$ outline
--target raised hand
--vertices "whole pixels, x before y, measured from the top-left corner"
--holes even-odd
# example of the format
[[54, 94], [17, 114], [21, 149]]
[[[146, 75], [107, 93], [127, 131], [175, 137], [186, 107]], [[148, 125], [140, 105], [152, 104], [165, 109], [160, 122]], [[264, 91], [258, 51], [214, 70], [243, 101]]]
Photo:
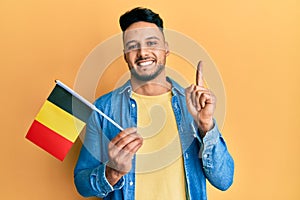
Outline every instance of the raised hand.
[[204, 137], [206, 132], [210, 130], [213, 126], [213, 116], [216, 105], [216, 98], [212, 91], [211, 91], [204, 86], [203, 74], [203, 68], [202, 61], [199, 61], [198, 66], [197, 64], [196, 81], [196, 85], [192, 84], [192, 85], [185, 89], [187, 107], [190, 113], [191, 114], [204, 135], [201, 135]]
[[143, 138], [136, 132], [136, 128], [128, 128], [121, 132], [114, 138], [111, 141], [108, 146], [109, 161], [106, 168], [106, 177], [110, 183], [112, 185], [116, 184], [119, 179], [124, 175], [130, 171], [132, 166], [132, 159], [134, 155], [142, 145], [143, 141]]

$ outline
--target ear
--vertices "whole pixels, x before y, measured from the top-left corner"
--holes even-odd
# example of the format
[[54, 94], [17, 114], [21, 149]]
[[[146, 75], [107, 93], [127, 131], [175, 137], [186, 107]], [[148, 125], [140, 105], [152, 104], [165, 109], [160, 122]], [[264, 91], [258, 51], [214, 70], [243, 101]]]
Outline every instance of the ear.
[[129, 63], [127, 61], [127, 57], [124, 49], [123, 51], [123, 56], [126, 63]]
[[169, 47], [168, 42], [165, 42], [165, 48], [166, 56], [168, 56], [170, 52], [169, 49]]

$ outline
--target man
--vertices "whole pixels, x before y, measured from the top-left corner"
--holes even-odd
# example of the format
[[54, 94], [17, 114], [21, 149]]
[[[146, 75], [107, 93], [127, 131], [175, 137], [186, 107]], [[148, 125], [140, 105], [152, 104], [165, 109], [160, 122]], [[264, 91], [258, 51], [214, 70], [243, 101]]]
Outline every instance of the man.
[[129, 81], [119, 88], [99, 98], [95, 103], [96, 107], [127, 129], [121, 131], [97, 113], [92, 114], [87, 125], [85, 140], [74, 173], [75, 184], [79, 193], [86, 197], [94, 196], [109, 199], [119, 200], [124, 199], [128, 200], [133, 199], [188, 199], [192, 200], [207, 199], [206, 190], [206, 179], [213, 185], [221, 190], [227, 190], [231, 185], [233, 180], [234, 164], [231, 156], [213, 118], [216, 103], [216, 99], [213, 93], [204, 87], [202, 72], [202, 62], [198, 63], [196, 84], [184, 89], [165, 74], [165, 68], [166, 58], [169, 53], [168, 45], [164, 38], [163, 27], [163, 22], [159, 15], [148, 9], [136, 8], [120, 16], [120, 25], [123, 32], [124, 52], [124, 58], [131, 72], [131, 77]]

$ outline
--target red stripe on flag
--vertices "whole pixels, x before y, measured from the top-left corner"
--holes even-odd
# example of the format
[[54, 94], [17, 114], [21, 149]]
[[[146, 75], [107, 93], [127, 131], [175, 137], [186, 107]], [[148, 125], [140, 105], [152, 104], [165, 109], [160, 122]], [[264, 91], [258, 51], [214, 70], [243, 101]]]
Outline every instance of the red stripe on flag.
[[55, 132], [42, 124], [38, 121], [34, 120], [26, 136], [26, 138], [34, 143], [60, 160], [63, 161], [66, 155], [70, 149], [72, 147], [73, 143]]

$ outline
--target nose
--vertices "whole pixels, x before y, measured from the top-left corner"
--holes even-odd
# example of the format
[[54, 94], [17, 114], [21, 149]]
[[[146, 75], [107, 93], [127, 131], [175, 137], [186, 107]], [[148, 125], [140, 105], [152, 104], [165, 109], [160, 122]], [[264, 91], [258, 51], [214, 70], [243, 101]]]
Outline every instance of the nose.
[[140, 47], [137, 52], [139, 57], [147, 57], [149, 55], [149, 51], [147, 50], [150, 50], [146, 47], [140, 46]]

